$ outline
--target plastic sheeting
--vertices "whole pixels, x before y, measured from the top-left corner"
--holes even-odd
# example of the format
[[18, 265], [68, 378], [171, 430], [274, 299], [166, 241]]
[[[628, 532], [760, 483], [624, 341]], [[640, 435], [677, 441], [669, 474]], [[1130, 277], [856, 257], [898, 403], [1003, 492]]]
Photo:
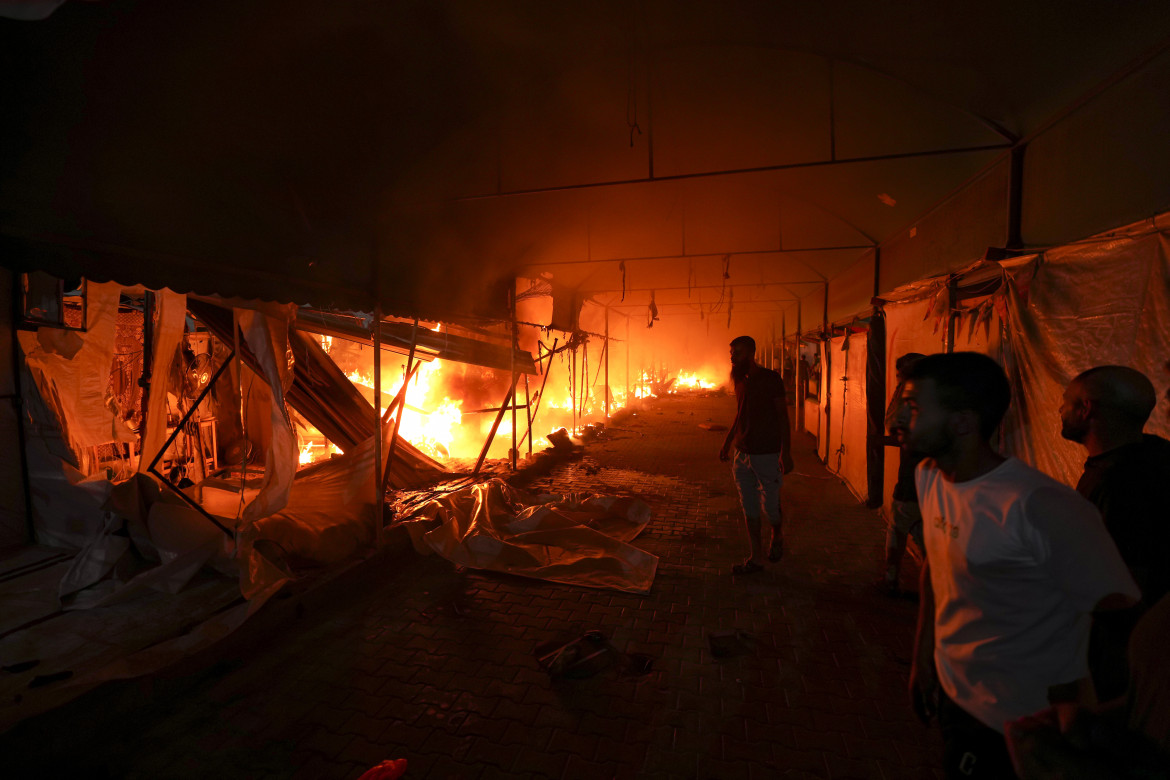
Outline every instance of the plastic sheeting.
[[78, 463], [84, 463], [88, 448], [114, 441], [132, 441], [135, 435], [126, 426], [119, 423], [114, 409], [108, 405], [106, 394], [113, 357], [117, 312], [121, 287], [117, 284], [88, 284], [86, 292], [86, 327], [83, 332], [43, 326], [33, 331], [19, 331], [18, 337], [26, 362], [43, 397], [54, 410]]
[[868, 499], [867, 418], [866, 374], [868, 341], [866, 332], [832, 338], [827, 344], [832, 351], [833, 371], [830, 379], [832, 386], [830, 406], [828, 413], [831, 418], [829, 425], [827, 468], [840, 477], [861, 502]]
[[1100, 364], [1120, 364], [1139, 369], [1152, 380], [1161, 400], [1146, 427], [1146, 431], [1170, 437], [1170, 404], [1165, 395], [1170, 376], [1170, 241], [1166, 233], [1170, 220], [1163, 215], [1161, 231], [1151, 231], [1145, 222], [1145, 233], [1052, 249], [1015, 275], [1036, 271], [1025, 291], [1023, 284], [1010, 285], [1006, 302], [1007, 361], [1015, 395], [1004, 427], [1005, 448], [1025, 461], [1067, 483], [1074, 485], [1082, 470], [1085, 456], [1083, 448], [1061, 438], [1058, 410], [1065, 385], [1080, 372]]
[[536, 495], [516, 489], [495, 478], [487, 482], [471, 485], [425, 503], [407, 518], [406, 526], [419, 552], [435, 552], [457, 565], [502, 572], [566, 584], [639, 593], [648, 592], [654, 580], [658, 558], [629, 544], [651, 522], [650, 508], [641, 500], [608, 496]]
[[[139, 468], [144, 473], [154, 457], [161, 449], [167, 438], [167, 396], [170, 378], [170, 368], [184, 332], [186, 312], [186, 296], [163, 290], [154, 294], [154, 319], [152, 325], [153, 338], [150, 374], [151, 379]], [[109, 336], [113, 344], [113, 333]]]

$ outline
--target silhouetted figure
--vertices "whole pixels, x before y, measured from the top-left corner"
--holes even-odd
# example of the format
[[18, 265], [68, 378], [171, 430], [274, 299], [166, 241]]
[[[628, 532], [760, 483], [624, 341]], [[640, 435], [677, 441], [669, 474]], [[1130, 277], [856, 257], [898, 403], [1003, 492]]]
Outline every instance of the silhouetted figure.
[[906, 430], [898, 425], [898, 412], [901, 406], [906, 372], [920, 359], [925, 356], [920, 353], [906, 353], [895, 362], [897, 386], [887, 408], [885, 423], [888, 433], [885, 444], [899, 447], [899, 465], [896, 483], [893, 490], [891, 505], [891, 517], [887, 518], [885, 572], [877, 584], [880, 590], [890, 596], [900, 596], [899, 578], [901, 563], [905, 554], [908, 537], [913, 537], [920, 550], [924, 547], [921, 515], [914, 478], [915, 469], [924, 456], [910, 450], [906, 441]]
[[1126, 651], [1129, 634], [1143, 610], [1163, 598], [1170, 588], [1170, 441], [1142, 431], [1158, 399], [1151, 381], [1139, 371], [1123, 366], [1106, 365], [1092, 368], [1076, 377], [1066, 388], [1060, 410], [1062, 436], [1085, 447], [1088, 457], [1076, 489], [1100, 510], [1107, 529], [1142, 592], [1142, 603], [1132, 610], [1095, 617], [1090, 643], [1090, 667], [1100, 700], [1111, 700], [1126, 691]]
[[773, 533], [767, 559], [778, 563], [783, 553], [780, 493], [782, 476], [794, 469], [791, 454], [791, 433], [787, 411], [785, 386], [779, 374], [756, 363], [754, 359], [756, 344], [750, 336], [739, 336], [730, 344], [731, 373], [737, 400], [737, 413], [718, 456], [725, 462], [734, 456], [733, 472], [741, 500], [750, 546], [750, 558], [733, 568], [734, 574], [750, 574], [762, 570], [765, 557], [763, 551], [761, 511], [768, 519]]
[[1011, 400], [1005, 372], [989, 357], [970, 352], [927, 356], [908, 371], [901, 416], [911, 448], [929, 457], [917, 467], [916, 482], [924, 523], [926, 561], [923, 568], [919, 620], [910, 684], [911, 705], [926, 723], [937, 713], [944, 743], [944, 770], [947, 778], [1010, 778], [1014, 775], [1003, 734], [1005, 723], [1039, 711], [1055, 700], [1076, 699], [1088, 675], [1086, 649], [1091, 611], [1128, 607], [1137, 601], [1139, 592], [1094, 507], [1075, 491], [1017, 460], [999, 455], [989, 443]]

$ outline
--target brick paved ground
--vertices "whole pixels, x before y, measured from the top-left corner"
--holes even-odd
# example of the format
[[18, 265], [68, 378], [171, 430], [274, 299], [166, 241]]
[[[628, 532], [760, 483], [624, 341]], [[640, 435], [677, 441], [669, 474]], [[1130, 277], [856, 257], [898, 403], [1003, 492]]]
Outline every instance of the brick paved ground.
[[[882, 530], [873, 510], [864, 509], [816, 461], [810, 437], [796, 437], [797, 472], [784, 484], [788, 550], [783, 564], [751, 577], [732, 578], [728, 572], [744, 555], [730, 474], [714, 457], [723, 436], [696, 427], [707, 418], [728, 421], [734, 412], [729, 398], [665, 399], [591, 446], [584, 460], [560, 467], [537, 485], [542, 488], [640, 493], [653, 507], [656, 519], [635, 543], [661, 557], [657, 580], [648, 596], [576, 588], [455, 569], [442, 559], [407, 556], [368, 587], [344, 595], [335, 608], [313, 612], [237, 659], [169, 687], [135, 710], [93, 712], [93, 731], [39, 759], [46, 767], [69, 763], [96, 777], [353, 778], [384, 758], [409, 758], [408, 778], [933, 778], [940, 753], [938, 733], [914, 722], [904, 696], [916, 605], [879, 596], [871, 587], [881, 554]], [[651, 674], [632, 678], [612, 669], [588, 680], [553, 682], [537, 668], [532, 651], [542, 641], [573, 637], [590, 628], [603, 630], [621, 651], [651, 654], [656, 659]], [[710, 655], [708, 632], [742, 630], [742, 654], [718, 661]]]

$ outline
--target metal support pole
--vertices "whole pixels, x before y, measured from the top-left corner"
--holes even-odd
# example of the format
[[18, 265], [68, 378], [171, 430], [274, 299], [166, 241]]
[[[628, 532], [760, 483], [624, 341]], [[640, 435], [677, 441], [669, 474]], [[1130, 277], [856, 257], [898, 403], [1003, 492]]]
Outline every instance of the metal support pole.
[[183, 501], [201, 514], [230, 538], [234, 538], [234, 533], [221, 523], [198, 503], [176, 487], [162, 474], [156, 470], [156, 466], [176, 439], [186, 428], [189, 421], [194, 414], [199, 405], [213, 389], [216, 383], [235, 355], [234, 351], [233, 354], [228, 356], [215, 372], [211, 380], [198, 395], [171, 434], [147, 467], [147, 471], [158, 478], [163, 487], [169, 488]]
[[25, 427], [25, 414], [22, 383], [22, 368], [23, 362], [20, 357], [23, 353], [19, 343], [17, 326], [24, 314], [21, 303], [22, 295], [20, 286], [23, 282], [21, 273], [12, 272], [11, 331], [11, 349], [14, 390], [12, 401], [17, 420], [17, 431], [21, 468], [26, 529], [29, 540], [33, 543], [37, 542], [32, 499], [32, 494], [27, 451], [27, 439]]
[[[387, 409], [378, 427], [378, 435], [380, 440], [383, 434], [382, 429], [394, 409], [398, 409], [395, 418], [381, 484], [382, 495], [384, 495], [388, 486], [391, 466], [396, 451], [400, 427], [405, 405], [408, 386], [421, 362], [415, 365], [414, 360], [417, 344], [418, 320], [416, 316], [413, 326], [411, 344], [402, 385], [396, 397]], [[380, 403], [381, 397], [379, 393], [377, 398]]]
[[[518, 330], [516, 316], [515, 286], [513, 284], [509, 297], [509, 305], [511, 316], [510, 361], [510, 367], [512, 394], [514, 399], [518, 380], [516, 369], [515, 355], [518, 344]], [[517, 414], [515, 401], [512, 405], [512, 418], [511, 433], [512, 437], [511, 458], [511, 468], [513, 472], [517, 470], [518, 454], [517, 431]]]
[[549, 361], [542, 380], [542, 384], [538, 394], [535, 408], [531, 410], [528, 435], [530, 450], [531, 452], [531, 426], [539, 411], [540, 406], [544, 399], [545, 390], [551, 370], [552, 362], [552, 358], [556, 351], [558, 339], [554, 339], [552, 350], [549, 353]]
[[473, 472], [473, 476], [477, 476], [487, 455], [491, 445], [495, 437], [504, 414], [512, 400], [515, 387], [515, 382], [508, 390], [508, 392], [493, 423], [491, 430], [484, 445]]
[[[382, 453], [382, 432], [380, 423], [379, 405], [382, 397], [381, 356], [381, 327], [382, 317], [380, 299], [375, 301], [375, 309], [372, 338], [374, 353], [374, 383], [375, 457], [374, 464], [375, 542], [377, 547], [381, 547], [384, 532], [383, 528], [384, 520], [383, 513], [384, 479]], [[375, 279], [377, 279], [377, 257], [374, 255]], [[378, 294], [376, 285], [374, 295]]]
[[630, 368], [630, 317], [626, 316], [626, 361], [625, 369], [626, 399], [626, 405], [628, 406], [632, 403], [631, 392], [631, 386], [629, 374]]
[[609, 364], [609, 353], [608, 348], [610, 341], [609, 312], [608, 304], [605, 308], [605, 335], [604, 368], [605, 400], [604, 406], [605, 410], [605, 417], [608, 422], [610, 415], [610, 387]]
[[524, 373], [524, 380], [526, 399], [525, 405], [526, 417], [526, 432], [525, 437], [528, 442], [528, 454], [530, 458], [533, 453], [532, 437], [531, 433], [532, 429], [532, 414], [531, 401], [528, 374]]
[[143, 367], [139, 380], [139, 384], [142, 389], [141, 404], [141, 416], [139, 442], [139, 458], [144, 457], [147, 431], [148, 411], [153, 364], [154, 315], [155, 309], [155, 294], [149, 290], [144, 293], [143, 300]]

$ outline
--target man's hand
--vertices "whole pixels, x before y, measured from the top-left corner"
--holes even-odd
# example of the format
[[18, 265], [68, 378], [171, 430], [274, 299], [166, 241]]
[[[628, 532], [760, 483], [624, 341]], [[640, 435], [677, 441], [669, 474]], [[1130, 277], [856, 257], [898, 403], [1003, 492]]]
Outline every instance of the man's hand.
[[730, 454], [728, 445], [725, 444], [720, 450], [719, 455], [719, 460], [725, 462], [730, 460]]
[[909, 685], [909, 693], [911, 706], [916, 715], [927, 726], [937, 714], [940, 691], [937, 675], [932, 658], [923, 663], [922, 659], [917, 659], [911, 669]]
[[794, 464], [790, 454], [786, 452], [781, 455], [781, 466], [783, 474], [788, 474], [794, 470]]

